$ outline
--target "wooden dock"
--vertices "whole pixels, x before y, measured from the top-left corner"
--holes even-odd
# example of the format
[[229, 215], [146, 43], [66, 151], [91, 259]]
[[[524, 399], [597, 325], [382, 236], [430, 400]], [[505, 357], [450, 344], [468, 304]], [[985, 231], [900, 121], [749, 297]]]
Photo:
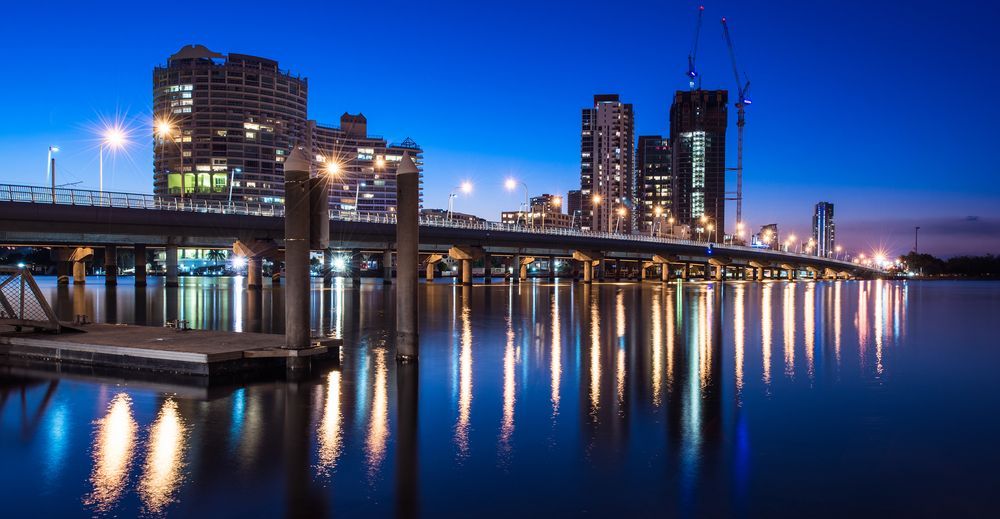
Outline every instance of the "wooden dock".
[[326, 358], [339, 357], [341, 341], [330, 339], [316, 340], [311, 348], [303, 350], [283, 350], [284, 335], [193, 330], [182, 331], [173, 328], [126, 325], [89, 324], [65, 333], [32, 332], [26, 333], [0, 329], [0, 358], [11, 357], [97, 366], [208, 376], [218, 374], [284, 368], [289, 359], [300, 357]]

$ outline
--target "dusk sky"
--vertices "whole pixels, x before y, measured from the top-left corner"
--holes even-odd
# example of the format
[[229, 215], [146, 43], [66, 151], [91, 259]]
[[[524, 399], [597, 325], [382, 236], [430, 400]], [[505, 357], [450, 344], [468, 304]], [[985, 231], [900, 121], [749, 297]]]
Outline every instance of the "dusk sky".
[[[44, 184], [46, 147], [59, 144], [59, 180], [97, 189], [97, 135], [101, 120], [121, 116], [134, 131], [128, 151], [106, 164], [106, 190], [148, 192], [152, 191], [151, 70], [184, 45], [198, 43], [218, 52], [264, 56], [309, 79], [309, 118], [335, 124], [344, 111], [367, 115], [370, 132], [397, 142], [409, 136], [425, 149], [425, 207], [446, 207], [449, 189], [467, 179], [475, 184], [474, 194], [458, 199], [455, 209], [498, 220], [500, 210], [516, 208], [523, 194], [503, 191], [505, 177], [525, 180], [533, 195], [579, 189], [580, 110], [590, 104], [594, 93], [616, 93], [635, 106], [637, 135], [668, 134], [668, 108], [675, 90], [688, 88], [684, 76], [698, 2], [378, 2], [239, 2], [170, 3], [138, 2], [17, 2], [0, 19], [5, 72], [0, 94], [6, 102], [0, 133], [1, 183]], [[892, 2], [712, 2], [707, 3], [698, 61], [704, 88], [735, 88], [718, 18], [727, 16], [741, 66], [752, 80], [753, 105], [747, 110], [744, 211], [751, 228], [777, 221], [784, 231], [807, 237], [815, 202], [835, 202], [838, 240], [852, 250], [883, 246], [898, 255], [913, 248], [913, 227], [921, 226], [920, 251], [942, 255], [1000, 253], [1000, 160], [996, 156], [1000, 102], [998, 6], [995, 2], [907, 2], [903, 8]], [[736, 165], [735, 109], [730, 108], [729, 166]]]

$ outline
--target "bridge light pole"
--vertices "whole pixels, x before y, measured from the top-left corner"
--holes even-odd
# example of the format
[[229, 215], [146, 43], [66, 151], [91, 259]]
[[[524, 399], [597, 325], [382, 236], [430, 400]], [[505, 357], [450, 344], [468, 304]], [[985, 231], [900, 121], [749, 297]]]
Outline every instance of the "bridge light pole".
[[103, 160], [105, 148], [109, 148], [112, 152], [123, 148], [127, 141], [127, 135], [124, 129], [118, 125], [105, 128], [99, 148], [99, 192], [103, 194]]
[[53, 157], [53, 153], [58, 152], [59, 148], [56, 146], [48, 146], [47, 177], [51, 181], [52, 203], [56, 204], [56, 192], [55, 169], [55, 158]]
[[472, 182], [466, 181], [459, 186], [453, 187], [451, 193], [449, 194], [447, 220], [450, 223], [452, 219], [454, 200], [458, 195], [457, 191], [460, 191], [465, 194], [470, 194], [472, 191]]
[[512, 178], [508, 178], [505, 182], [505, 188], [509, 191], [514, 191], [519, 184], [523, 187], [525, 196], [524, 207], [525, 222], [527, 226], [528, 219], [527, 215], [530, 209], [530, 204], [529, 199], [528, 188], [526, 184], [522, 181], [518, 181]]
[[616, 235], [619, 231], [619, 228], [623, 218], [627, 213], [627, 209], [623, 206], [617, 210], [618, 215], [618, 219], [616, 220], [615, 229]]

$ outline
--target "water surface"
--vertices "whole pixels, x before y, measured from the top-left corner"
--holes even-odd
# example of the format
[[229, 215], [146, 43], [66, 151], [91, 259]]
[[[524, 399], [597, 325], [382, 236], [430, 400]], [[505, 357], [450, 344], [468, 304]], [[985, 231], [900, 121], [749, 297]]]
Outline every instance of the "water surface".
[[[332, 289], [314, 285], [312, 316], [315, 332], [346, 339], [340, 366], [322, 366], [303, 381], [229, 382], [208, 387], [189, 379], [62, 366], [59, 371], [35, 365], [0, 366], [0, 492], [6, 517], [103, 516], [462, 515], [622, 514], [700, 516], [990, 515], [998, 504], [1000, 353], [993, 331], [1000, 308], [1000, 285], [986, 282], [899, 282], [877, 281], [572, 285], [544, 283], [463, 287], [441, 283], [421, 287], [421, 356], [418, 368], [397, 368], [391, 346], [392, 288], [367, 279], [359, 289], [340, 279]], [[283, 328], [280, 287], [248, 296], [238, 279], [187, 278], [180, 289], [118, 287], [109, 290], [95, 277], [85, 286], [56, 287], [53, 279], [40, 280], [61, 318], [84, 314], [97, 321], [157, 325], [178, 317], [198, 328], [279, 333]]]

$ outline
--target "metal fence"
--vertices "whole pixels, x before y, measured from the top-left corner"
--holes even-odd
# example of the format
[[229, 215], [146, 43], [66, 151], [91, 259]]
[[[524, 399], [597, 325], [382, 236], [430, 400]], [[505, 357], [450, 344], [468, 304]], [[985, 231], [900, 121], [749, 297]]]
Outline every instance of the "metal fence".
[[[171, 197], [143, 194], [0, 184], [0, 202], [11, 202], [139, 209], [250, 216], [280, 217], [284, 215], [284, 205]], [[808, 254], [750, 247], [741, 245], [689, 240], [635, 233], [630, 234], [547, 227], [486, 221], [449, 220], [438, 216], [421, 215], [418, 222], [422, 226], [466, 229], [484, 231], [514, 232], [597, 239], [603, 239], [671, 245], [683, 245], [705, 247], [711, 245], [713, 249], [752, 252], [774, 257], [775, 261], [797, 258], [813, 260], [820, 259], [853, 268], [858, 266], [848, 261], [831, 258], [821, 258]], [[330, 220], [350, 222], [396, 224], [396, 213], [373, 213], [330, 209]]]

